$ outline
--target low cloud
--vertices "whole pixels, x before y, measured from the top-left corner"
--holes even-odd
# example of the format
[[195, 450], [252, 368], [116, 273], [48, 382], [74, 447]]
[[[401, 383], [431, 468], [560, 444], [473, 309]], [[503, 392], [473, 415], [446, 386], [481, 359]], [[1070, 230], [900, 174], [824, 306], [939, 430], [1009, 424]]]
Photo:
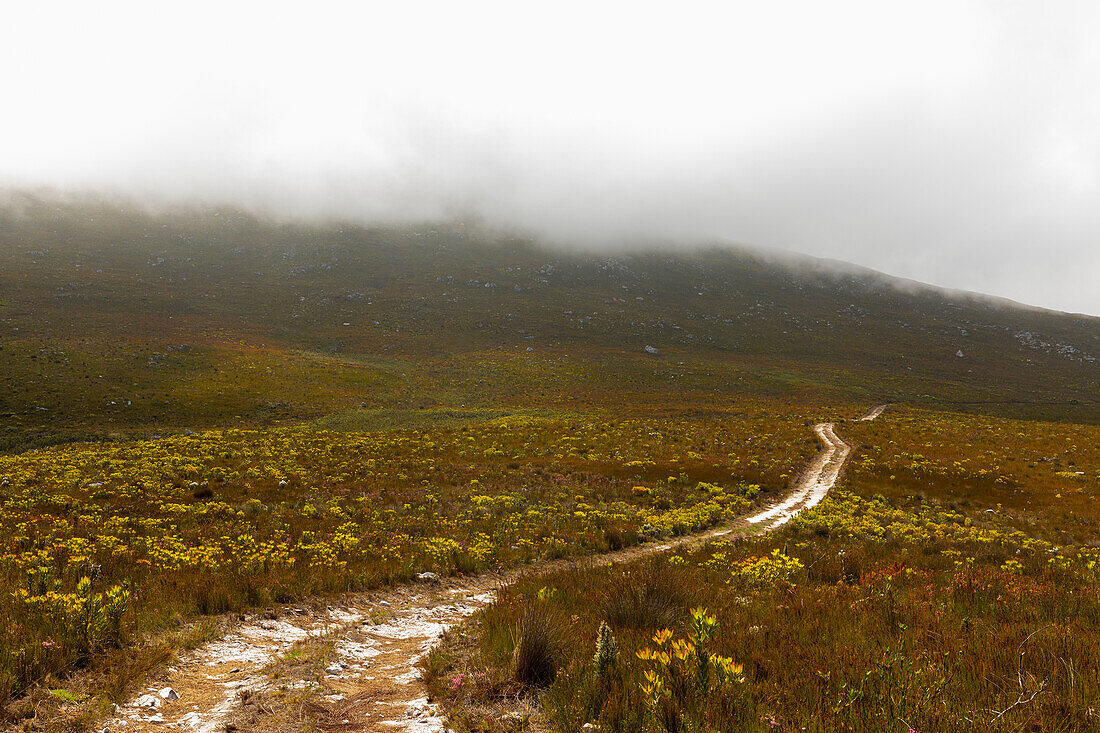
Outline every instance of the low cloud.
[[842, 259], [918, 280], [999, 295], [1043, 306], [1100, 314], [1097, 198], [1100, 166], [1100, 53], [1093, 43], [1099, 15], [1086, 3], [1062, 3], [1054, 12], [1018, 2], [930, 3], [904, 10], [870, 2], [687, 6], [671, 14], [634, 5], [429, 4], [386, 11], [321, 4], [304, 16], [276, 15], [265, 5], [215, 11], [202, 3], [177, 6], [163, 19], [136, 2], [94, 11], [74, 4], [60, 13], [29, 7], [0, 33], [8, 112], [0, 122], [0, 184], [99, 188], [161, 201], [231, 202], [283, 217], [338, 217], [374, 221], [477, 217], [575, 246], [621, 247], [642, 241], [731, 241]]

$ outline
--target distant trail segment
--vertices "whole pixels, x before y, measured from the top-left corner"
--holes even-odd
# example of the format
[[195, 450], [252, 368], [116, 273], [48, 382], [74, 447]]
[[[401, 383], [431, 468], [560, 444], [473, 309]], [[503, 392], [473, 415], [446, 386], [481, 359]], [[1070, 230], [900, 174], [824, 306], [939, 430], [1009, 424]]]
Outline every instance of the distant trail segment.
[[872, 421], [879, 417], [888, 406], [889, 408], [889, 404], [882, 404], [874, 407], [858, 419], [858, 421]]
[[[638, 559], [661, 552], [696, 547], [728, 535], [758, 536], [783, 526], [800, 511], [817, 506], [834, 486], [853, 447], [837, 435], [834, 423], [819, 423], [812, 429], [823, 447], [782, 500], [755, 515], [697, 534], [658, 544], [646, 544], [578, 560], [561, 560], [530, 567], [466, 578], [446, 578], [369, 593], [353, 594], [319, 608], [310, 604], [282, 608], [275, 619], [257, 613], [231, 627], [224, 635], [180, 657], [158, 682], [147, 687], [142, 696], [117, 710], [108, 727], [111, 731], [150, 732], [174, 728], [195, 733], [224, 733], [228, 724], [249, 727], [243, 718], [250, 693], [269, 693], [282, 687], [300, 692], [318, 680], [273, 679], [266, 669], [285, 656], [295, 642], [321, 636], [333, 640], [332, 660], [311, 700], [325, 713], [320, 729], [335, 730], [437, 733], [444, 730], [444, 722], [419, 685], [418, 661], [432, 648], [442, 632], [493, 601], [496, 589], [527, 575]], [[858, 420], [875, 420], [887, 406], [879, 405]], [[166, 699], [160, 693], [170, 686], [179, 699]]]

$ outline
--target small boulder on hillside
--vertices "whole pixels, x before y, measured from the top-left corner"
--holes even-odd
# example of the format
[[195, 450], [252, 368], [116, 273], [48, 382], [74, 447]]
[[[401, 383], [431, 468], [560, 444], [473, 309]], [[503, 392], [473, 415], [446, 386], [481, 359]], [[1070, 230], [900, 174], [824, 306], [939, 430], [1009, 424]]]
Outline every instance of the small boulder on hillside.
[[645, 353], [652, 355], [657, 355], [659, 350], [655, 347], [648, 345], [647, 344], [644, 348]]

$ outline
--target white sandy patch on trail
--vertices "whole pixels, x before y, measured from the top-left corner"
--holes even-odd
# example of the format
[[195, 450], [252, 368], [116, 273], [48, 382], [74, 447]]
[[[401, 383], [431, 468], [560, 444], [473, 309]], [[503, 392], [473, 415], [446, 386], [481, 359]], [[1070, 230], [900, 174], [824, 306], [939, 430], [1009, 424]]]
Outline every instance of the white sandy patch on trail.
[[874, 407], [858, 419], [858, 421], [872, 421], [879, 417], [888, 406], [889, 408], [889, 403], [880, 405]]
[[[496, 588], [529, 574], [600, 563], [627, 561], [659, 552], [700, 545], [735, 532], [757, 536], [783, 526], [800, 511], [817, 505], [835, 485], [852, 447], [837, 435], [833, 422], [814, 425], [814, 433], [824, 446], [782, 501], [753, 516], [707, 532], [662, 543], [643, 545], [592, 557], [560, 561], [468, 578], [447, 578], [374, 592], [347, 595], [319, 611], [299, 604], [260, 615], [250, 615], [221, 636], [181, 656], [136, 699], [118, 709], [115, 718], [107, 722], [109, 730], [141, 732], [170, 729], [203, 733], [222, 733], [241, 711], [244, 700], [258, 693], [313, 688], [334, 714], [334, 723], [345, 730], [429, 733], [444, 731], [444, 722], [435, 706], [425, 698], [417, 663], [447, 629], [493, 601]], [[279, 660], [300, 640], [324, 637], [334, 643], [322, 684], [306, 680], [273, 679], [265, 669]], [[873, 420], [888, 406], [879, 405], [858, 419]], [[178, 700], [166, 699], [159, 693], [170, 687], [180, 695]]]
[[835, 485], [841, 470], [851, 451], [851, 446], [836, 435], [834, 423], [823, 423], [814, 426], [814, 432], [825, 447], [813, 460], [786, 499], [777, 505], [747, 519], [749, 525], [758, 525], [760, 532], [766, 532], [779, 527], [788, 522], [799, 512], [817, 505]]

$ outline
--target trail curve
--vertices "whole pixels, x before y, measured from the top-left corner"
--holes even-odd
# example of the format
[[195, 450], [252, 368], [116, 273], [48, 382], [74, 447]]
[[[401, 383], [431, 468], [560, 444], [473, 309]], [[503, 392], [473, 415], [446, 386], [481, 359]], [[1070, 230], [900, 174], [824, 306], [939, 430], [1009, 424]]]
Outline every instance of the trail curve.
[[789, 495], [780, 503], [746, 520], [751, 525], [759, 525], [759, 533], [770, 531], [781, 526], [789, 521], [799, 512], [817, 505], [835, 485], [841, 470], [851, 451], [851, 446], [835, 433], [835, 423], [821, 423], [814, 426], [814, 432], [825, 447], [813, 460], [804, 472]]

